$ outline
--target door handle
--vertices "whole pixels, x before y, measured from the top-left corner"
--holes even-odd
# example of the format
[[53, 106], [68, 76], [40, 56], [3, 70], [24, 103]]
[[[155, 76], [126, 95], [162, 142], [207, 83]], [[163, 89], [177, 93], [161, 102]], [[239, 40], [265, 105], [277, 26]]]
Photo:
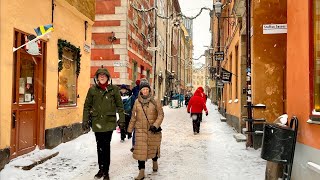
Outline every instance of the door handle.
[[41, 111], [42, 110], [45, 108], [42, 106], [39, 107]]
[[16, 112], [12, 113], [12, 128], [15, 128], [16, 124], [16, 113], [14, 113]]

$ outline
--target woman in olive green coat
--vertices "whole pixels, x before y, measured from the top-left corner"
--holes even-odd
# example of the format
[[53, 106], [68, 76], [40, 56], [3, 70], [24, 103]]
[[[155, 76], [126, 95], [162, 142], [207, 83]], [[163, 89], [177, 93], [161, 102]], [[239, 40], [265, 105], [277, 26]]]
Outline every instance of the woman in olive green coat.
[[[95, 77], [98, 81], [98, 83], [90, 88], [87, 94], [84, 106], [83, 117], [83, 125], [84, 129], [90, 129], [89, 125], [95, 134], [97, 147], [99, 170], [95, 177], [98, 179], [102, 177], [108, 180], [109, 178], [110, 154], [110, 144], [112, 136], [113, 130], [116, 130], [117, 122], [116, 113], [120, 114], [119, 115], [119, 127], [124, 128], [125, 123], [124, 116], [124, 112], [122, 100], [120, 94], [119, 88], [117, 86], [107, 83], [110, 79], [110, 75], [107, 69], [101, 68], [96, 71]], [[91, 123], [88, 121], [91, 120]]]

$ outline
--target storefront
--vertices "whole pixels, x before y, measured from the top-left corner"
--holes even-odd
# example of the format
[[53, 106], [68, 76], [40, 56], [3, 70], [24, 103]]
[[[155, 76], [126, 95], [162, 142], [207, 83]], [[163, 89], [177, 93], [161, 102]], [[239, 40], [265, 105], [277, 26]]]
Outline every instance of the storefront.
[[[0, 79], [1, 84], [0, 95], [1, 99], [0, 134], [0, 170], [10, 159], [32, 151], [37, 147], [42, 148], [52, 148], [63, 142], [68, 141], [82, 134], [81, 127], [83, 103], [90, 83], [90, 56], [91, 28], [94, 19], [95, 1], [91, 0], [83, 4], [63, 0], [49, 1], [22, 1], [14, 0], [1, 4], [1, 14]], [[39, 27], [44, 36], [37, 34], [34, 29]], [[44, 25], [52, 26], [49, 33]], [[36, 36], [41, 38], [37, 41], [32, 42]]]

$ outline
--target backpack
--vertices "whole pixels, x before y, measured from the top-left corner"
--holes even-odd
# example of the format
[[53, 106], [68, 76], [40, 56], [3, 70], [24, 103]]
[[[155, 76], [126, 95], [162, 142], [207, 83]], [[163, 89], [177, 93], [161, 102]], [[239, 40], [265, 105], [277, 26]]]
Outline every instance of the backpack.
[[127, 98], [122, 100], [123, 102], [123, 103], [125, 114], [131, 115], [132, 108], [133, 104], [133, 99], [135, 99], [131, 96]]

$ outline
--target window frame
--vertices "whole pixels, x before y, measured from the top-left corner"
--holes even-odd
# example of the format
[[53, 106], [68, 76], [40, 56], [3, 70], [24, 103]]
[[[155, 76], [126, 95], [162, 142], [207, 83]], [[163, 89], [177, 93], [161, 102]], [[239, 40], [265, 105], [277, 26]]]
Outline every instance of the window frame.
[[314, 54], [315, 50], [314, 49], [315, 45], [314, 38], [314, 6], [315, 0], [309, 0], [309, 28], [310, 32], [309, 37], [309, 43], [311, 48], [309, 48], [309, 71], [310, 71], [309, 75], [309, 79], [310, 99], [310, 113], [309, 118], [311, 119], [307, 121], [308, 123], [315, 124], [319, 124], [320, 118], [320, 112], [315, 113], [314, 110], [315, 110], [314, 106], [315, 102], [314, 89], [315, 83], [314, 85], [315, 76], [314, 78], [315, 69], [314, 62], [315, 64]]
[[[58, 64], [58, 70], [57, 79], [58, 77], [57, 83], [58, 81], [57, 88], [57, 109], [73, 108], [78, 107], [78, 97], [79, 99], [78, 88], [79, 80], [78, 78], [80, 73], [81, 63], [81, 50], [69, 42], [65, 40], [59, 39], [58, 42], [58, 59], [61, 60]], [[75, 83], [75, 103], [73, 104], [61, 105], [59, 102], [59, 95], [60, 91], [59, 90], [60, 78], [60, 74], [64, 67], [63, 62], [63, 55], [65, 50], [68, 50], [72, 52], [73, 54], [74, 67]]]

